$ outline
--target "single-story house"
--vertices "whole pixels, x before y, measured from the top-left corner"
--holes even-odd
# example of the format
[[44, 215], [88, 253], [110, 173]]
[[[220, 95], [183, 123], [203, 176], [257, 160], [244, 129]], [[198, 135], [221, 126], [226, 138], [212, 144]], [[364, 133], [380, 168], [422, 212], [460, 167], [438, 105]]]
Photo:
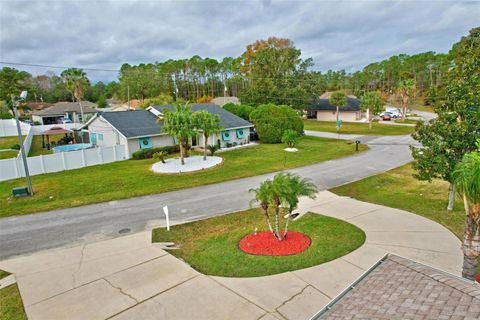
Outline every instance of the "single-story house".
[[[331, 105], [328, 98], [321, 98], [314, 101], [311, 106], [307, 111], [307, 118], [312, 119], [316, 119], [319, 121], [336, 121], [336, 106]], [[339, 108], [339, 118], [343, 121], [350, 122], [357, 121], [362, 119], [363, 114], [360, 108], [360, 100], [356, 98], [352, 97], [347, 97], [347, 105]]]
[[34, 122], [38, 122], [44, 125], [62, 123], [62, 119], [68, 119], [74, 123], [82, 123], [82, 108], [83, 110], [83, 114], [86, 120], [97, 113], [96, 104], [88, 101], [82, 101], [80, 107], [80, 103], [76, 102], [59, 102], [49, 107], [42, 110], [32, 112], [32, 119]]
[[[145, 110], [140, 110], [120, 112], [105, 112], [97, 115], [83, 126], [88, 130], [90, 138], [90, 143], [98, 146], [105, 147], [116, 145], [124, 145], [126, 149], [126, 153], [130, 158], [133, 153], [142, 149], [154, 148], [173, 145], [176, 143], [173, 137], [162, 132], [163, 123], [162, 118], [165, 109], [175, 110], [173, 105], [166, 105], [164, 106], [154, 106], [150, 107]], [[250, 129], [254, 126], [251, 123], [229, 112], [214, 104], [194, 104], [191, 111], [206, 110], [213, 114], [218, 114], [220, 117], [220, 124], [225, 130], [208, 138], [207, 144], [217, 144], [224, 148], [228, 144], [246, 144], [250, 142]], [[192, 137], [190, 143], [192, 147], [203, 147], [203, 137], [200, 133], [200, 135]]]
[[52, 106], [54, 104], [43, 102], [26, 102], [25, 104], [27, 108], [24, 112], [26, 114], [30, 114], [37, 111], [40, 111]]
[[211, 103], [218, 105], [222, 107], [226, 104], [229, 103], [233, 103], [239, 106], [240, 102], [239, 98], [235, 97], [217, 97], [213, 99], [212, 99]]

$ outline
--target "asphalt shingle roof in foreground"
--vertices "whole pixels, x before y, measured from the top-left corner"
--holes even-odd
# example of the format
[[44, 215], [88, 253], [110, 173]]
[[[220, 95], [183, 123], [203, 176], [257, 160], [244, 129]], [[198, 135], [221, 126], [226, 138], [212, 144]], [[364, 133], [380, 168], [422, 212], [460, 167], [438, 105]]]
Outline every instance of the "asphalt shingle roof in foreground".
[[342, 320], [351, 319], [433, 319], [461, 319], [466, 320], [480, 319], [480, 286], [472, 282], [398, 256], [389, 255], [385, 261], [376, 267], [352, 289], [343, 296], [328, 309], [323, 309], [323, 313], [317, 315], [314, 319]]

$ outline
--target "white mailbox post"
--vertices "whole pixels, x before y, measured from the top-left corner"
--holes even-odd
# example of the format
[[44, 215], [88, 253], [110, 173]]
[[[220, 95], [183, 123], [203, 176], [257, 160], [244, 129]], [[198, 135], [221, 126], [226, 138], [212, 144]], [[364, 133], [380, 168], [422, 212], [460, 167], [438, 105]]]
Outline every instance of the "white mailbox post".
[[170, 231], [169, 217], [168, 206], [164, 206], [163, 209], [164, 212], [166, 217], [166, 221], [167, 231]]

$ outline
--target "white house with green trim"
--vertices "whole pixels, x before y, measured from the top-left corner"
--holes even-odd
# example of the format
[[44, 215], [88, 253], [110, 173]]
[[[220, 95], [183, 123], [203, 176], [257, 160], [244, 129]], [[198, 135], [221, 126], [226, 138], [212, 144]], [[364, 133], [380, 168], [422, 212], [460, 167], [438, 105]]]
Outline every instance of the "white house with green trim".
[[[130, 158], [134, 152], [144, 149], [162, 147], [176, 144], [173, 137], [166, 134], [162, 133], [163, 122], [161, 120], [164, 109], [169, 109], [174, 110], [174, 106], [169, 105], [163, 106], [153, 106], [143, 110], [116, 112], [106, 112], [97, 115], [85, 125], [89, 134], [90, 139], [90, 143], [102, 147], [118, 145], [124, 145], [126, 149], [126, 153]], [[213, 114], [218, 114], [220, 117], [220, 124], [224, 129], [221, 133], [212, 135], [208, 140], [206, 144], [217, 144], [221, 147], [241, 145], [250, 143], [250, 130], [253, 126], [253, 124], [233, 114], [214, 104], [194, 104], [191, 111], [206, 110]], [[203, 147], [203, 135], [192, 137], [190, 142], [192, 147]]]

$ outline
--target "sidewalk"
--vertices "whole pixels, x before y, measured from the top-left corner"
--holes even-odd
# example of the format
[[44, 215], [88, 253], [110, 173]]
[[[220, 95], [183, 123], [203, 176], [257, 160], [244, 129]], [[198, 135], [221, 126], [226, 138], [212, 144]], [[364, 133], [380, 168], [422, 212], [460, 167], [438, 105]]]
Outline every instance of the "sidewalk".
[[445, 228], [435, 222], [407, 212], [338, 196], [323, 190], [315, 200], [301, 200], [300, 212], [311, 211], [345, 220], [363, 229], [367, 235], [366, 243], [354, 252], [333, 261], [309, 268], [266, 277], [250, 278], [228, 278], [203, 275], [164, 251], [156, 244], [151, 244], [151, 232], [143, 232], [127, 236], [71, 248], [57, 249], [1, 261], [0, 268], [15, 274], [29, 319], [183, 319], [187, 318], [204, 319], [307, 319], [320, 309], [384, 255], [389, 252], [428, 264], [451, 273], [460, 274], [462, 259], [459, 240]]

